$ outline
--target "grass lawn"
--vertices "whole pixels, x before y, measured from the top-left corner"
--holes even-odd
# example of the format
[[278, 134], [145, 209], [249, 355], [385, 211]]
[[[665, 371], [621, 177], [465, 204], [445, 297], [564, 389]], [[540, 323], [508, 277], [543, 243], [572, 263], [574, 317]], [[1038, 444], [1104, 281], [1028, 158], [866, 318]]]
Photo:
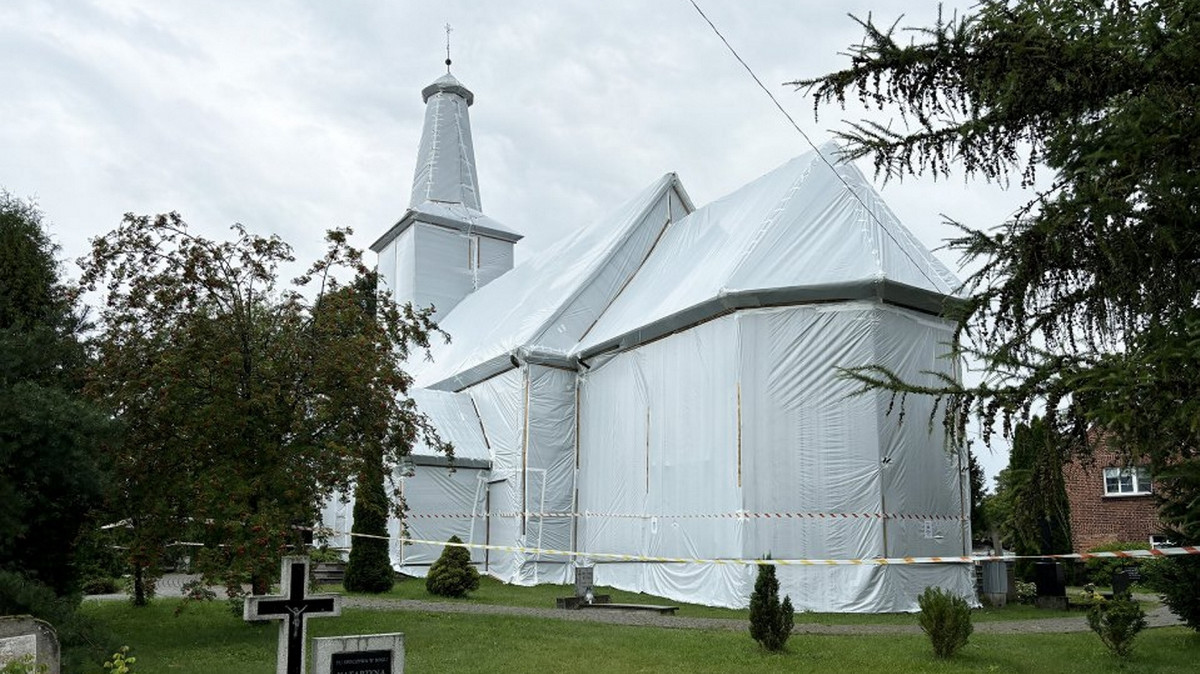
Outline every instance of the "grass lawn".
[[[441, 597], [427, 593], [423, 579], [413, 577], [397, 583], [391, 592], [381, 595], [361, 595], [428, 601], [461, 602], [542, 608], [554, 608], [556, 598], [574, 596], [574, 585], [540, 585], [529, 587], [510, 585], [486, 576], [481, 579], [480, 588], [472, 593], [469, 600]], [[631, 592], [605, 587], [596, 587], [596, 594], [611, 594], [613, 602], [679, 606], [678, 616], [748, 620], [748, 610], [725, 609], [678, 602], [651, 595]], [[913, 614], [876, 614], [808, 613], [800, 612], [795, 615], [796, 623], [836, 625], [841, 624], [914, 624]], [[986, 607], [973, 611], [973, 619], [978, 622], [1081, 616], [1079, 611], [1048, 611], [1031, 606], [1014, 604], [1000, 609]], [[323, 586], [322, 591], [349, 594], [339, 585]]]
[[[1133, 657], [1123, 661], [1110, 657], [1094, 634], [974, 635], [959, 657], [947, 663], [934, 660], [924, 636], [792, 636], [787, 653], [776, 655], [762, 652], [745, 633], [619, 626], [518, 617], [395, 611], [389, 612], [346, 609], [342, 617], [310, 621], [311, 636], [402, 632], [406, 634], [407, 672], [414, 674], [441, 672], [706, 672], [834, 672], [887, 670], [889, 674], [905, 672], [1194, 672], [1200, 659], [1200, 635], [1182, 628], [1152, 629], [1139, 636]], [[138, 657], [136, 674], [229, 672], [240, 674], [269, 674], [273, 672], [277, 625], [248, 625], [233, 615], [223, 602], [192, 606], [180, 616], [173, 616], [176, 601], [162, 599], [147, 609], [135, 609], [122, 602], [87, 602], [82, 610], [102, 623]]]

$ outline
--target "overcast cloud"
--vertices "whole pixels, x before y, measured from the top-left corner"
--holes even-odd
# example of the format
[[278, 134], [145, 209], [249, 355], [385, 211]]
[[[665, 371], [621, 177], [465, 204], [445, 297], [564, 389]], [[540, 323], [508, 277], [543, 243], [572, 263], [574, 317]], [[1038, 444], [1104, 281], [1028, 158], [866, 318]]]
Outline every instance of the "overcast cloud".
[[[453, 74], [477, 95], [471, 111], [484, 212], [527, 236], [518, 246], [518, 261], [535, 254], [673, 170], [699, 206], [718, 198], [809, 149], [686, 0], [636, 1], [375, 2], [79, 0], [7, 0], [0, 5], [0, 56], [6, 80], [0, 102], [0, 187], [39, 203], [68, 262], [86, 253], [89, 238], [115, 228], [124, 213], [178, 212], [200, 233], [223, 238], [233, 222], [285, 238], [304, 261], [320, 254], [322, 233], [331, 226], [353, 226], [355, 244], [365, 249], [406, 209], [423, 112], [419, 90], [445, 72], [443, 23], [452, 23]], [[817, 145], [859, 112], [828, 108], [814, 121], [811, 100], [779, 83], [831, 71], [848, 63], [840, 53], [862, 35], [847, 13], [890, 21], [905, 12], [905, 25], [929, 23], [938, 3], [887, 0], [698, 2]], [[999, 223], [1021, 202], [1021, 194], [978, 183], [910, 179], [880, 187], [885, 200], [921, 241], [933, 249], [954, 232], [942, 224], [942, 213], [979, 227]], [[1005, 456], [984, 456], [990, 475], [1005, 464]], [[959, 261], [944, 251], [937, 253], [953, 270]], [[970, 2], [944, 2], [947, 13]]]

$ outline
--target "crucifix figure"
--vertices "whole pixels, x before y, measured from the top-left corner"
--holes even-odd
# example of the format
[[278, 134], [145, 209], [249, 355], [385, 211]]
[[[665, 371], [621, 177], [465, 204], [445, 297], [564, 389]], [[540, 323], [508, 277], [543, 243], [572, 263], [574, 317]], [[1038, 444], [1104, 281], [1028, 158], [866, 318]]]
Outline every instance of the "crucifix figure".
[[303, 674], [306, 670], [306, 619], [312, 617], [340, 616], [342, 598], [337, 595], [306, 595], [309, 561], [307, 557], [284, 557], [281, 566], [281, 588], [284, 596], [247, 597], [244, 606], [244, 619], [248, 621], [271, 619], [281, 619], [279, 638], [277, 674]]

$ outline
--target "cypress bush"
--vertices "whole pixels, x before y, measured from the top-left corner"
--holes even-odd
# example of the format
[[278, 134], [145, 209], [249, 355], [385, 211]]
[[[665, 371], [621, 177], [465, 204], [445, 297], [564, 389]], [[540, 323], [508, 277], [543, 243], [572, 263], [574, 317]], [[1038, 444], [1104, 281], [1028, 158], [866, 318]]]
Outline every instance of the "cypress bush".
[[479, 588], [480, 574], [471, 564], [469, 550], [461, 546], [462, 542], [457, 536], [452, 536], [449, 540], [438, 560], [431, 566], [426, 581], [426, 588], [432, 594], [451, 597], [464, 597], [468, 592]]
[[356, 534], [366, 534], [373, 537], [354, 536], [343, 581], [343, 585], [347, 591], [374, 593], [382, 593], [391, 590], [394, 584], [394, 575], [389, 556], [386, 524], [389, 508], [382, 468], [382, 461], [369, 459], [356, 484], [352, 532]]
[[950, 658], [960, 649], [967, 644], [969, 636], [973, 631], [970, 614], [970, 608], [964, 599], [938, 587], [928, 587], [918, 598], [918, 604], [920, 608], [919, 623], [922, 630], [929, 636], [935, 655], [939, 658]]
[[779, 583], [777, 579], [775, 565], [759, 565], [754, 590], [750, 599], [750, 631], [752, 638], [768, 651], [778, 651], [782, 650], [791, 634], [794, 618], [794, 612], [790, 597], [785, 596], [781, 603], [779, 599]]

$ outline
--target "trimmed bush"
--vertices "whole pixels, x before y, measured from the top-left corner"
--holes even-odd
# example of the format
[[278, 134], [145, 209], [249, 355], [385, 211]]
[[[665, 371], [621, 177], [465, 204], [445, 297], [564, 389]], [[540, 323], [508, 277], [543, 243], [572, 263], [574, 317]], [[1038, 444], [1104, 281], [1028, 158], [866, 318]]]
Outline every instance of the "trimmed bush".
[[86, 595], [114, 594], [120, 591], [120, 586], [115, 578], [104, 576], [88, 577], [82, 582], [81, 587], [82, 592]]
[[[1114, 573], [1127, 567], [1141, 565], [1142, 560], [1134, 558], [1126, 558], [1112, 557], [1110, 558], [1098, 558], [1088, 559], [1085, 563], [1086, 574], [1090, 582], [1100, 586], [1111, 587]], [[1111, 552], [1127, 550], [1150, 550], [1150, 544], [1144, 541], [1127, 542], [1108, 543], [1092, 548], [1086, 552]]]
[[969, 606], [964, 599], [938, 587], [928, 587], [918, 598], [918, 604], [920, 608], [919, 623], [922, 630], [929, 636], [935, 655], [939, 658], [950, 658], [967, 643], [970, 635], [973, 631]]
[[430, 568], [426, 581], [426, 588], [432, 594], [451, 597], [464, 597], [468, 592], [479, 588], [480, 574], [471, 564], [469, 550], [461, 546], [462, 542], [457, 536], [452, 536], [440, 556]]
[[1159, 558], [1148, 560], [1142, 564], [1143, 579], [1142, 584], [1158, 593], [1171, 611], [1193, 630], [1200, 631], [1200, 558], [1189, 556]]
[[750, 599], [750, 633], [753, 639], [768, 651], [781, 651], [791, 634], [794, 618], [794, 611], [789, 597], [785, 596], [781, 603], [779, 599], [779, 586], [774, 565], [760, 565], [753, 592]]
[[1113, 654], [1123, 657], [1131, 652], [1134, 640], [1138, 633], [1146, 627], [1145, 615], [1139, 604], [1127, 596], [1120, 596], [1110, 601], [1095, 600], [1088, 612], [1087, 621], [1089, 626], [1100, 638]]

